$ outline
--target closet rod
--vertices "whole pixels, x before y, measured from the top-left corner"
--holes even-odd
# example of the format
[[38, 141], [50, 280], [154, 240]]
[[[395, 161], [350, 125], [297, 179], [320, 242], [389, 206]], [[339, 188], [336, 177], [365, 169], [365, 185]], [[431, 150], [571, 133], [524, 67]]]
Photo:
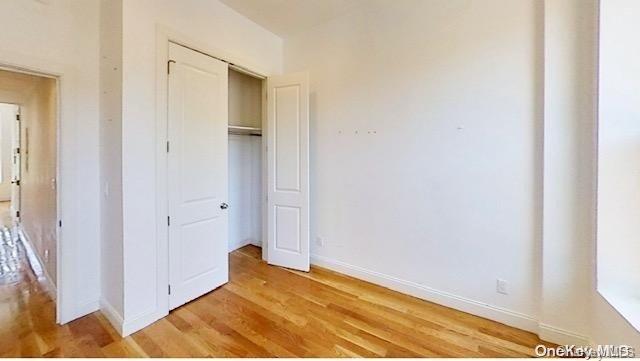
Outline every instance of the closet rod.
[[263, 76], [240, 66], [236, 65], [232, 63], [228, 63], [229, 67], [230, 68], [237, 71], [245, 74], [262, 80], [266, 79], [267, 78]]
[[241, 126], [231, 125], [230, 125], [229, 124], [228, 129], [229, 134], [246, 135], [248, 135], [261, 136], [262, 132], [261, 128]]
[[261, 134], [249, 133], [230, 132], [227, 134], [234, 135], [239, 135], [254, 136], [259, 137], [263, 136]]

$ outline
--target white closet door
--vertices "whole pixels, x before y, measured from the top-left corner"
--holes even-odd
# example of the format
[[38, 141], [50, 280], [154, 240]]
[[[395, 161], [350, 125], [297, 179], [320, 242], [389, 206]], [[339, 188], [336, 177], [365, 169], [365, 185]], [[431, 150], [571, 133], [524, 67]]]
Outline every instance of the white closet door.
[[268, 134], [267, 157], [267, 172], [268, 176], [267, 187], [267, 241], [268, 245], [267, 262], [271, 264], [305, 271], [309, 271], [309, 151], [308, 76], [305, 72], [268, 78], [267, 130]]
[[227, 107], [228, 89], [227, 64], [205, 55], [174, 44], [170, 44], [169, 105], [168, 143], [169, 239], [169, 273], [170, 291], [169, 302], [171, 310], [228, 282], [228, 262], [227, 237], [228, 229], [227, 198], [228, 194], [227, 179]]

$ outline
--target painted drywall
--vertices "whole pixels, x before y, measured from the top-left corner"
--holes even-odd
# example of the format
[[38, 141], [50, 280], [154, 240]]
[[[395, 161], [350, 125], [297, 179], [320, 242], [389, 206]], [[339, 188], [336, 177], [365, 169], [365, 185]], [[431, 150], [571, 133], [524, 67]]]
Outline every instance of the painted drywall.
[[0, 168], [0, 201], [10, 201], [11, 197], [12, 163], [12, 142], [15, 119], [17, 108], [15, 104], [0, 104]]
[[61, 76], [60, 122], [61, 166], [58, 187], [62, 190], [61, 211], [63, 244], [59, 256], [67, 261], [59, 263], [58, 273], [65, 281], [57, 285], [64, 289], [57, 302], [60, 307], [59, 321], [65, 322], [97, 309], [100, 292], [99, 260], [100, 244], [99, 174], [98, 83], [98, 27], [99, 3], [95, 1], [58, 0], [54, 1], [3, 1], [0, 19], [3, 35], [0, 44], [0, 65], [16, 66]]
[[640, 65], [640, 47], [636, 35], [640, 30], [640, 24], [637, 20], [640, 13], [640, 2], [632, 0], [605, 0], [601, 4], [599, 89], [598, 169], [598, 280], [601, 285], [635, 291], [635, 297], [640, 283], [640, 264], [635, 256], [640, 254], [640, 243], [637, 236], [640, 232], [640, 163]]
[[600, 4], [598, 131], [598, 173], [597, 246], [597, 287], [602, 293], [594, 292], [593, 303], [592, 330], [594, 342], [599, 344], [624, 343], [640, 348], [640, 333], [614, 308], [630, 298], [632, 309], [636, 310], [636, 318], [629, 320], [638, 325], [637, 313], [638, 287], [640, 283], [640, 269], [636, 257], [640, 252], [637, 236], [640, 231], [638, 220], [640, 213], [639, 167], [640, 157], [640, 49], [636, 35], [640, 30], [640, 25], [637, 20], [640, 15], [640, 3], [633, 0], [601, 0]]
[[168, 0], [128, 0], [123, 2], [122, 145], [123, 238], [124, 302], [123, 316], [125, 324], [134, 324], [133, 329], [141, 327], [166, 314], [166, 309], [161, 305], [166, 304], [166, 284], [162, 284], [164, 272], [157, 263], [159, 258], [157, 227], [167, 220], [157, 217], [157, 196], [156, 159], [159, 147], [155, 135], [157, 130], [156, 115], [157, 77], [167, 68], [164, 62], [160, 68], [156, 68], [157, 61], [156, 41], [159, 29], [179, 35], [183, 39], [191, 39], [200, 50], [206, 50], [224, 58], [229, 54], [235, 59], [246, 59], [245, 65], [264, 74], [281, 72], [282, 40], [217, 1], [203, 0], [174, 1]]
[[229, 172], [229, 250], [231, 251], [251, 243], [256, 244], [262, 241], [262, 207], [263, 203], [262, 188], [262, 146], [261, 137], [246, 135], [233, 135], [229, 134], [228, 162]]
[[[309, 70], [311, 79], [312, 199], [312, 249], [314, 262], [415, 295], [533, 331], [545, 339], [561, 343], [621, 343], [638, 345], [638, 334], [595, 290], [595, 133], [596, 65], [598, 10], [596, 1], [571, 0], [529, 1], [406, 1], [379, 4], [365, 11], [344, 16], [285, 41], [285, 72]], [[633, 63], [634, 71], [616, 69], [617, 81], [625, 80], [626, 99], [637, 105], [637, 86], [627, 74], [637, 73], [638, 60], [630, 56], [619, 35], [637, 33], [629, 11], [632, 1], [619, 1], [630, 22], [621, 24], [619, 15], [609, 15], [619, 34], [610, 38], [615, 47], [604, 60]], [[508, 280], [509, 296], [495, 294], [495, 278]], [[624, 119], [632, 119], [638, 109], [626, 109]], [[616, 168], [627, 173], [633, 161]], [[636, 128], [635, 123], [624, 139], [629, 140]]]
[[[541, 184], [540, 150], [542, 55], [542, 3], [535, 1], [486, 0], [478, 2], [457, 0], [425, 1], [372, 2], [370, 7], [315, 28], [285, 41], [285, 72], [309, 70], [311, 82], [311, 196], [312, 252], [318, 258], [397, 280], [441, 294], [453, 295], [470, 303], [490, 305], [527, 322], [538, 317]], [[496, 279], [507, 280], [509, 295], [496, 293]], [[323, 247], [316, 244], [316, 237], [323, 237]]]
[[[593, 275], [595, 187], [594, 173], [595, 165], [594, 153], [595, 109], [595, 72], [597, 21], [597, 10], [596, 1], [588, 0], [545, 0], [544, 129], [539, 129], [538, 134], [544, 141], [544, 186], [542, 228], [543, 232], [540, 311], [541, 335], [547, 338], [556, 334], [554, 341], [576, 343], [566, 339], [567, 334], [572, 334], [584, 344], [590, 331], [590, 301], [593, 285]], [[564, 332], [565, 339], [560, 338]]]
[[123, 314], [123, 292], [124, 288], [123, 267], [122, 216], [122, 84], [122, 0], [100, 0], [100, 9], [100, 168], [101, 190], [101, 309], [105, 309], [105, 314], [115, 318], [114, 323], [119, 323]]
[[55, 79], [38, 77], [33, 77], [35, 83], [32, 93], [21, 107], [20, 138], [21, 153], [20, 174], [20, 219], [22, 230], [33, 247], [42, 263], [48, 278], [55, 285], [57, 281], [57, 197], [56, 193], [57, 141], [57, 85]]
[[228, 110], [229, 124], [239, 126], [261, 128], [262, 124], [262, 81], [254, 77], [233, 70], [229, 70], [229, 77], [228, 82], [229, 86], [228, 103]]

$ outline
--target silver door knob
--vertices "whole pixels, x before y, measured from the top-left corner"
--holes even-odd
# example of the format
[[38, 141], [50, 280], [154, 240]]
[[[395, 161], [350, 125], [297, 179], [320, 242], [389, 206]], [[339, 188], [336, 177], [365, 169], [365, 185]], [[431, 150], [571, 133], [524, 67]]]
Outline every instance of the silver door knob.
[[221, 210], [222, 208], [223, 210], [228, 208], [230, 206], [226, 203], [221, 203], [220, 206]]

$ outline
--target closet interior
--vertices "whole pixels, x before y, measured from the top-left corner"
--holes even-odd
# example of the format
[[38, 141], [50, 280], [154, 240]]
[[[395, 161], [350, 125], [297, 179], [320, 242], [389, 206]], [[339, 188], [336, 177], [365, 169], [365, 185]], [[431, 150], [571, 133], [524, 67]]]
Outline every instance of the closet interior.
[[263, 140], [262, 136], [263, 102], [264, 97], [263, 80], [230, 68], [228, 74], [228, 127], [229, 133], [228, 137], [229, 201], [229, 252], [249, 244], [260, 245], [262, 240], [263, 174], [263, 162], [262, 155]]

